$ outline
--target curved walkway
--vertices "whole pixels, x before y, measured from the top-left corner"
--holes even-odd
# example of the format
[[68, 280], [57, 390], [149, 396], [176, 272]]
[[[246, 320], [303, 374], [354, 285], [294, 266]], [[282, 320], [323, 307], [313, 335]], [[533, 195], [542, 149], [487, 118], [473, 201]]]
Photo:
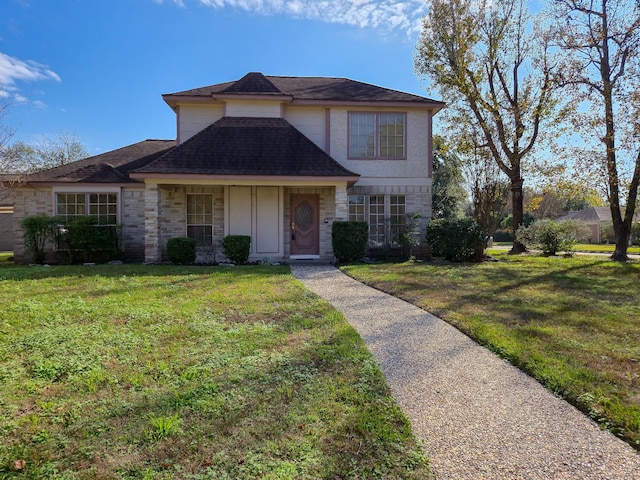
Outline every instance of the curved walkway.
[[349, 322], [359, 333], [379, 363], [395, 398], [412, 424], [413, 431], [423, 442], [437, 479], [640, 479], [640, 454], [608, 432], [600, 430], [597, 425], [572, 406], [555, 396], [536, 381], [482, 347], [442, 320], [410, 304], [357, 282], [331, 266], [309, 266], [291, 265], [292, 274], [314, 292], [342, 311]]

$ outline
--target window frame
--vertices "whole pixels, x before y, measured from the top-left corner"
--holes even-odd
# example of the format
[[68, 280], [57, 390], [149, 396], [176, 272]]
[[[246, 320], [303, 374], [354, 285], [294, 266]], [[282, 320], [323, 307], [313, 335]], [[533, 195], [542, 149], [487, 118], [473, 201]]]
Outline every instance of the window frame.
[[[350, 201], [354, 197], [362, 197], [364, 200], [364, 221], [367, 221], [369, 228], [367, 243], [367, 247], [375, 249], [383, 248], [387, 246], [394, 247], [398, 247], [397, 243], [392, 237], [398, 233], [399, 227], [405, 224], [407, 212], [407, 194], [348, 194], [347, 202], [348, 204], [348, 221], [359, 221], [359, 213], [356, 213], [355, 219], [350, 207], [354, 204]], [[382, 204], [375, 202], [378, 211], [372, 213], [371, 202], [371, 198], [382, 199]], [[376, 222], [372, 223], [372, 214], [374, 214]], [[396, 212], [392, 214], [393, 207], [396, 207]], [[399, 208], [403, 210], [403, 213], [398, 213]], [[382, 214], [378, 209], [382, 205]], [[382, 243], [379, 241], [382, 236]], [[376, 229], [371, 229], [373, 225]]]
[[[353, 160], [407, 160], [407, 127], [408, 117], [407, 112], [397, 111], [362, 111], [356, 110], [347, 112], [347, 158]], [[380, 154], [381, 150], [381, 129], [380, 118], [384, 115], [398, 115], [402, 117], [403, 127], [402, 156], [383, 156]], [[373, 155], [369, 156], [362, 156], [352, 155], [352, 115], [372, 115], [374, 118], [374, 130], [373, 134], [374, 138]], [[400, 148], [396, 146], [391, 148]]]
[[[107, 217], [114, 217], [114, 222], [103, 223], [106, 226], [114, 226], [120, 224], [121, 212], [121, 190], [112, 188], [91, 189], [75, 187], [69, 187], [65, 188], [54, 188], [52, 191], [53, 195], [55, 215], [68, 221], [69, 219], [84, 216], [98, 217], [99, 219]], [[73, 205], [78, 206], [83, 205], [84, 213], [60, 213], [60, 208], [61, 204], [59, 201], [59, 195], [75, 195], [76, 201]], [[115, 195], [115, 202], [110, 202], [107, 196], [107, 204], [95, 203], [91, 202], [91, 195], [98, 195], [98, 199], [103, 195]], [[106, 207], [107, 212], [103, 214], [99, 213], [91, 213], [92, 207], [96, 207], [99, 211], [101, 205]], [[108, 212], [110, 206], [115, 207], [115, 214]], [[80, 195], [84, 197], [84, 202], [81, 203], [77, 201]], [[68, 206], [73, 204], [66, 202], [62, 205]]]
[[[197, 247], [211, 247], [214, 243], [214, 232], [215, 218], [214, 195], [211, 193], [187, 193], [185, 201], [185, 236], [188, 238], [195, 238]], [[189, 199], [196, 197], [204, 197], [209, 196], [211, 201], [210, 208], [211, 223], [202, 222], [198, 223], [190, 223], [190, 216], [201, 215], [203, 218], [210, 214], [206, 212], [202, 213], [189, 213]], [[201, 242], [197, 236], [191, 236], [189, 231], [190, 227], [195, 228], [210, 227], [210, 235], [204, 235], [203, 237], [206, 241], [209, 237], [211, 239], [211, 243]]]

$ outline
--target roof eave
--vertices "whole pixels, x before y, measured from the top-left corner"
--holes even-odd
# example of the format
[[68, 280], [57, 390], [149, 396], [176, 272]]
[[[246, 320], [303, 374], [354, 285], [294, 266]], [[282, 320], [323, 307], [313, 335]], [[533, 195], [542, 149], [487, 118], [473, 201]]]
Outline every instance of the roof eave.
[[403, 108], [415, 108], [428, 109], [432, 110], [434, 114], [446, 106], [445, 102], [434, 101], [430, 102], [412, 101], [377, 101], [373, 100], [369, 101], [343, 100], [322, 100], [300, 99], [293, 99], [291, 103], [293, 105], [308, 105], [319, 106], [317, 105], [332, 106], [361, 107], [380, 107]]
[[346, 182], [350, 184], [357, 182], [360, 177], [359, 175], [321, 176], [270, 175], [226, 175], [204, 174], [168, 173], [138, 172], [131, 172], [129, 177], [153, 183], [157, 181], [161, 183], [168, 180], [173, 181], [191, 181], [195, 180], [214, 181], [224, 184], [231, 184], [263, 182], [277, 182], [284, 185], [290, 184], [293, 185], [300, 183], [315, 183], [332, 184]]

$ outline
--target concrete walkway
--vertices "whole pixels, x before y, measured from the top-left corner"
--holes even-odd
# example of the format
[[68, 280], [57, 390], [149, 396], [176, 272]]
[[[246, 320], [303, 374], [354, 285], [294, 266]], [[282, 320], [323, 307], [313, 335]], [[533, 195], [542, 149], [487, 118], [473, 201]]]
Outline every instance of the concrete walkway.
[[416, 435], [421, 438], [437, 479], [640, 479], [640, 454], [608, 432], [600, 430], [597, 425], [569, 404], [555, 396], [530, 377], [501, 359], [440, 319], [412, 305], [359, 283], [331, 266], [291, 266], [293, 275], [343, 313], [349, 322], [359, 333], [379, 363], [394, 396], [408, 418]]

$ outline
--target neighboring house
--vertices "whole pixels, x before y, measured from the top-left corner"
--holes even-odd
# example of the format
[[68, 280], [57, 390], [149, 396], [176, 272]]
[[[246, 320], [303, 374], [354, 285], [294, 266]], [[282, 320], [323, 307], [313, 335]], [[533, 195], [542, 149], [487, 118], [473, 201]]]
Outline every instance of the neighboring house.
[[10, 182], [13, 176], [7, 175], [0, 175], [0, 252], [13, 250], [13, 209], [12, 192], [10, 186], [6, 186], [1, 182]]
[[364, 220], [370, 223], [370, 247], [391, 244], [407, 213], [422, 214], [423, 230], [431, 215], [432, 118], [445, 104], [427, 98], [342, 78], [265, 76], [260, 73], [250, 73], [236, 81], [164, 95], [163, 99], [177, 115], [177, 141], [148, 140], [97, 156], [28, 176], [23, 184], [14, 189], [15, 259], [25, 259], [20, 221], [26, 216], [42, 213], [71, 217], [85, 214], [101, 216], [107, 223], [122, 224], [126, 259], [153, 262], [166, 260], [166, 243], [171, 238], [188, 236], [197, 240], [201, 253], [229, 234], [251, 235], [251, 259], [332, 259], [331, 228], [335, 220]]
[[[585, 223], [587, 230], [579, 239], [582, 242], [598, 244], [607, 241], [606, 232], [609, 231], [613, 234], [613, 222], [610, 207], [589, 207], [582, 210], [570, 212], [558, 218], [557, 221], [568, 220], [577, 220]], [[634, 214], [634, 223], [640, 221], [640, 213]], [[615, 241], [613, 238], [609, 240]]]

